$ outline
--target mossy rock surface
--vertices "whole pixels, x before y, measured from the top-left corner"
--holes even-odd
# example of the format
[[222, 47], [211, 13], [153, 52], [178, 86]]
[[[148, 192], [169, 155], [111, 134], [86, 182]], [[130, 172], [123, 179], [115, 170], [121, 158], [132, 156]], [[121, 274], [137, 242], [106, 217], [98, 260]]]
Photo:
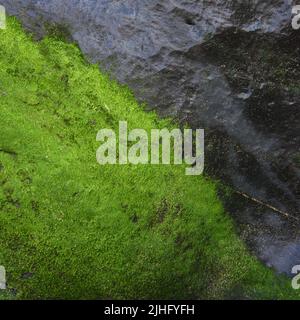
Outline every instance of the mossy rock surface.
[[0, 30], [0, 91], [1, 97], [0, 146], [0, 265], [6, 266], [8, 290], [0, 295], [0, 299], [45, 299], [166, 298], [221, 298], [232, 297], [255, 298], [298, 298], [297, 292], [291, 289], [290, 281], [268, 269], [251, 256], [235, 233], [232, 221], [227, 215], [217, 197], [215, 183], [203, 177], [186, 177], [183, 166], [99, 166], [96, 161], [96, 132], [103, 127], [117, 129], [119, 120], [127, 120], [130, 128], [142, 128], [149, 131], [153, 128], [171, 128], [175, 125], [167, 119], [161, 121], [154, 112], [145, 112], [128, 89], [118, 84], [99, 71], [98, 66], [87, 64], [77, 46], [54, 38], [47, 38], [40, 42], [36, 42], [26, 35], [16, 20], [9, 17], [7, 30]]

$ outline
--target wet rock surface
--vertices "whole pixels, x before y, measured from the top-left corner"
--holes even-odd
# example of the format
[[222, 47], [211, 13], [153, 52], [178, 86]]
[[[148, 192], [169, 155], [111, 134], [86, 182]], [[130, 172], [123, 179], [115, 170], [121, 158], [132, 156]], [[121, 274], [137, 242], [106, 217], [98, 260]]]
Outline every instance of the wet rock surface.
[[[90, 61], [99, 63], [101, 67], [122, 83], [128, 84], [139, 99], [158, 111], [161, 116], [172, 116], [193, 127], [206, 128], [206, 143], [207, 173], [223, 180], [239, 191], [300, 219], [299, 210], [299, 190], [300, 160], [299, 143], [300, 63], [300, 33], [291, 29], [291, 10], [296, 1], [289, 0], [212, 1], [180, 0], [123, 0], [71, 0], [67, 1], [53, 0], [1, 0], [10, 14], [19, 16], [25, 27], [40, 37], [51, 30], [68, 35], [77, 42]], [[248, 200], [243, 206], [230, 205], [232, 213], [238, 223], [242, 235], [259, 257], [279, 271], [289, 273], [291, 265], [300, 263], [300, 240], [298, 220], [288, 217]]]

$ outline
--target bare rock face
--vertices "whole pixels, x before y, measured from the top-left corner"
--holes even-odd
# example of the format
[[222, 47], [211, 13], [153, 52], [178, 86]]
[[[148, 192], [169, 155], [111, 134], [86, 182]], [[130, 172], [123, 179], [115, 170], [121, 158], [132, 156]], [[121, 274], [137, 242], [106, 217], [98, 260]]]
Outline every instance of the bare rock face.
[[[129, 85], [139, 99], [158, 111], [161, 116], [172, 116], [194, 127], [206, 129], [207, 172], [230, 183], [234, 188], [293, 216], [299, 216], [299, 167], [300, 161], [299, 142], [300, 62], [300, 31], [293, 31], [291, 27], [293, 0], [285, 0], [126, 0], [122, 1], [114, 0], [1, 0], [9, 13], [20, 18], [26, 28], [41, 36], [54, 26], [62, 30], [67, 30], [73, 40], [77, 42], [90, 61], [96, 62], [118, 80]], [[249, 225], [253, 227], [251, 239], [258, 248], [257, 253], [271, 265], [282, 271], [288, 272], [290, 266], [288, 262], [283, 266], [272, 258], [270, 245], [278, 241], [291, 241], [290, 229], [295, 226], [295, 219], [284, 221], [278, 227], [273, 218], [264, 219], [275, 214], [272, 209], [256, 226], [258, 219], [249, 218], [248, 209], [240, 208], [237, 220], [241, 225]], [[262, 230], [269, 229], [268, 236], [261, 239], [265, 232], [257, 234], [256, 229]], [[298, 234], [294, 234], [294, 239], [298, 238]], [[265, 247], [259, 245], [263, 242]]]

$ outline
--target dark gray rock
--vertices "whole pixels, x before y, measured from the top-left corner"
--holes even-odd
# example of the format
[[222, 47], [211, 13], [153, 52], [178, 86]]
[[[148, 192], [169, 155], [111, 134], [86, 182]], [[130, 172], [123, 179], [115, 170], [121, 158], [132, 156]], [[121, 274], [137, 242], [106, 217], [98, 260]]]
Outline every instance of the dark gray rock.
[[[100, 63], [101, 67], [121, 82], [129, 85], [141, 101], [145, 101], [163, 116], [172, 116], [195, 127], [205, 128], [207, 133], [207, 173], [223, 179], [237, 189], [292, 215], [299, 216], [299, 132], [300, 70], [299, 48], [300, 32], [293, 32], [290, 25], [292, 17], [291, 10], [296, 1], [288, 0], [225, 0], [204, 1], [190, 0], [68, 0], [1, 0], [10, 14], [18, 16], [26, 27], [40, 37], [53, 25], [69, 32], [73, 40], [77, 42], [90, 61]], [[284, 223], [285, 231], [295, 225], [294, 221]], [[281, 262], [276, 267], [281, 270]]]

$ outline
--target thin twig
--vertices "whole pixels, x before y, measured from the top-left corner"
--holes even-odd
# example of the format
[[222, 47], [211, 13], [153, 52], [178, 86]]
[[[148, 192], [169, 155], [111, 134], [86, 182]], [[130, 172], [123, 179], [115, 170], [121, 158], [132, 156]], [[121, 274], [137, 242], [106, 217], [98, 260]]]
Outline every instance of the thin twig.
[[17, 156], [17, 153], [13, 151], [2, 149], [0, 147], [0, 152], [2, 152], [8, 154], [12, 156]]
[[300, 221], [299, 218], [296, 217], [288, 213], [276, 208], [275, 207], [263, 202], [262, 201], [252, 197], [249, 195], [245, 193], [238, 191], [236, 191], [234, 192], [248, 199], [257, 203], [274, 211], [281, 214], [282, 215], [288, 218], [291, 218], [297, 221]]

